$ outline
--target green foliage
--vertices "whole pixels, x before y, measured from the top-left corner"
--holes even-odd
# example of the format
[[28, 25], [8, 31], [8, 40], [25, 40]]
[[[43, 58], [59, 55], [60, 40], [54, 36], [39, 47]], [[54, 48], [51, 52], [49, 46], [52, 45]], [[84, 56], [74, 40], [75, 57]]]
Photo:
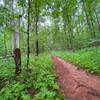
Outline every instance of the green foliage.
[[59, 88], [59, 87], [55, 81], [56, 81], [56, 76], [53, 70], [53, 64], [50, 58], [45, 54], [42, 54], [38, 57], [34, 56], [30, 56], [30, 64], [29, 69], [25, 68], [25, 64], [26, 58], [24, 57], [22, 57], [22, 62], [25, 62], [23, 63], [22, 64], [23, 70], [21, 74], [18, 76], [16, 76], [13, 72], [13, 70], [9, 70], [13, 67], [14, 67], [14, 62], [12, 62], [12, 59], [10, 59], [5, 63], [1, 64], [1, 62], [0, 63], [1, 65], [0, 66], [2, 69], [2, 73], [0, 70], [0, 79], [5, 74], [4, 79], [6, 79], [5, 81], [1, 81], [2, 84], [0, 84], [1, 85], [0, 98], [2, 98], [2, 100], [16, 100], [20, 99], [25, 100], [30, 100], [30, 98], [28, 90], [30, 88], [32, 88], [34, 92], [32, 95], [33, 96], [33, 100], [56, 100], [57, 97], [58, 99], [59, 100], [64, 100], [64, 97], [59, 97], [59, 94], [58, 96], [57, 92]]
[[[0, 7], [0, 26], [2, 24], [2, 25], [8, 22], [7, 21], [9, 21], [10, 18], [12, 18], [9, 16], [10, 14], [9, 14], [9, 11], [7, 7]], [[9, 17], [8, 16], [9, 16]]]
[[78, 67], [85, 69], [90, 72], [93, 73], [99, 74], [100, 72], [100, 48], [99, 46], [97, 51], [96, 53], [96, 48], [90, 48], [77, 51], [73, 53], [74, 52], [65, 52], [67, 51], [63, 52], [65, 51], [61, 52], [63, 51], [59, 52], [54, 52], [55, 55], [59, 56], [64, 59], [67, 60], [72, 63], [76, 65], [78, 65]]
[[7, 77], [12, 76], [15, 68], [14, 67], [14, 62], [12, 58], [8, 58], [10, 59], [0, 59], [0, 77], [4, 77], [3, 78]]
[[[35, 52], [36, 50], [36, 36], [35, 31], [36, 33], [35, 22], [36, 16], [35, 1], [37, 1], [38, 9], [38, 18], [38, 29], [39, 37], [38, 35], [39, 44], [39, 48], [40, 52], [51, 50], [55, 50], [62, 49], [60, 50], [68, 49], [79, 49], [84, 47], [88, 47], [88, 43], [90, 39], [96, 39], [96, 38], [100, 39], [99, 20], [100, 19], [99, 12], [100, 4], [99, 6], [98, 0], [95, 1], [91, 0], [31, 0], [30, 17], [30, 50], [31, 52]], [[6, 37], [5, 37], [7, 41], [6, 40], [7, 50], [11, 50], [11, 37], [12, 33], [16, 31], [14, 30], [19, 30], [20, 32], [20, 47], [22, 51], [26, 51], [27, 39], [26, 29], [27, 23], [27, 12], [28, 2], [24, 0], [21, 0], [15, 1], [15, 5], [12, 5], [12, 2], [7, 0], [4, 1], [4, 6], [1, 6], [0, 9], [0, 44], [1, 42], [0, 49], [0, 53], [5, 53], [4, 33], [6, 33]], [[21, 13], [20, 26], [19, 23], [19, 16]], [[12, 10], [13, 6], [14, 8], [12, 12]], [[15, 24], [15, 25], [12, 24], [16, 23]]]

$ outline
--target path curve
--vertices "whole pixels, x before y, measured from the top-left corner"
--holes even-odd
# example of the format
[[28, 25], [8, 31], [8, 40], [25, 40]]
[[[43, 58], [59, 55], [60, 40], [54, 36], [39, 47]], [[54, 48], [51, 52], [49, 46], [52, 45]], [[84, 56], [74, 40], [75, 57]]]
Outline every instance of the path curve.
[[54, 66], [56, 72], [58, 76], [58, 80], [57, 81], [60, 87], [60, 92], [63, 92], [65, 95], [67, 99], [65, 100], [100, 100], [100, 77], [91, 75], [92, 74], [89, 74], [82, 70], [77, 69], [77, 67], [76, 66], [69, 63], [63, 60], [58, 57], [53, 57], [54, 64], [55, 68]]

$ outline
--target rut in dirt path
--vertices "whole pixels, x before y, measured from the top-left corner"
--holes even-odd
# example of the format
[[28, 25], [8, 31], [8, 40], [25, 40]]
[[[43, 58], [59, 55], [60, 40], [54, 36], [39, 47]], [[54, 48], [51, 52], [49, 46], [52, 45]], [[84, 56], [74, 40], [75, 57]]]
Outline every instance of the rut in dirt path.
[[58, 76], [58, 80], [57, 81], [60, 87], [60, 92], [63, 92], [65, 95], [67, 99], [65, 100], [100, 100], [100, 77], [94, 76], [90, 74], [89, 74], [82, 70], [78, 70], [77, 67], [63, 60], [58, 57], [53, 57], [54, 64], [55, 68], [55, 70]]

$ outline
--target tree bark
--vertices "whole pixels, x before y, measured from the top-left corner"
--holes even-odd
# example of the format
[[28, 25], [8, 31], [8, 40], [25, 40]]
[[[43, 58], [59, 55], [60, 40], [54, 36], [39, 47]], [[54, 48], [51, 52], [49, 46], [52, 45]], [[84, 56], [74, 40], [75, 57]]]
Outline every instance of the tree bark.
[[37, 0], [35, 0], [35, 5], [36, 17], [36, 27], [35, 25], [36, 29], [36, 54], [38, 57], [39, 53], [39, 48], [38, 35], [38, 12], [39, 8], [38, 7]]
[[14, 57], [16, 68], [15, 73], [18, 74], [21, 72], [21, 55], [20, 50], [21, 49], [17, 48], [13, 50], [15, 51], [14, 52], [13, 55], [14, 53]]
[[92, 31], [92, 30], [89, 19], [85, 6], [84, 0], [82, 0], [83, 6], [84, 12], [85, 10], [86, 19], [88, 27], [89, 32], [92, 38], [92, 33], [91, 35]]
[[4, 55], [6, 59], [7, 53], [7, 45], [6, 38], [7, 40], [6, 35], [7, 35], [4, 31], [4, 41], [5, 51], [5, 55]]
[[[15, 28], [15, 27], [14, 28], [14, 32], [12, 34], [12, 51], [15, 63], [16, 68], [15, 69], [15, 73], [18, 74], [21, 72], [21, 56], [20, 47], [19, 49], [20, 42], [17, 43], [17, 41], [20, 41], [20, 37], [19, 34], [21, 34], [17, 32]], [[10, 5], [11, 9], [10, 7], [11, 12], [11, 16], [13, 16], [12, 23], [11, 21], [12, 26], [14, 26], [17, 24], [15, 23], [14, 14], [14, 0], [12, 0], [10, 1]], [[18, 49], [17, 47], [18, 45]]]
[[29, 35], [30, 23], [30, 0], [28, 0], [28, 22], [27, 35], [27, 67], [28, 69], [29, 62], [29, 58], [30, 48], [30, 44], [29, 39], [30, 41]]

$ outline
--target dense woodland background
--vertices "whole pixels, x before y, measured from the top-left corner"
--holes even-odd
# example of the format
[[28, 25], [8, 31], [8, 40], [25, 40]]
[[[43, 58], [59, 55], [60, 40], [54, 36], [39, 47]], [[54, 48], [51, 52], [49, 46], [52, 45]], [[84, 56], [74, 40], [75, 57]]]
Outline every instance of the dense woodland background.
[[[100, 37], [100, 13], [99, 15], [100, 9], [100, 4], [99, 0], [35, 0], [31, 0], [30, 2], [30, 6], [29, 10], [30, 12], [29, 19], [30, 27], [29, 32], [30, 52], [35, 53], [39, 48], [39, 52], [41, 52], [53, 50], [75, 50], [89, 47], [91, 46], [91, 42], [99, 41]], [[27, 34], [28, 14], [28, 1], [22, 0], [4, 0], [4, 2], [2, 6], [0, 6], [0, 51], [0, 55], [6, 55], [11, 53], [12, 51], [12, 44], [14, 41], [14, 39], [12, 43], [12, 39], [14, 33], [20, 34], [18, 35], [19, 39], [20, 40], [16, 39], [17, 43], [18, 47], [20, 43], [20, 48], [22, 52], [27, 52]], [[40, 44], [37, 46], [35, 45]]]

